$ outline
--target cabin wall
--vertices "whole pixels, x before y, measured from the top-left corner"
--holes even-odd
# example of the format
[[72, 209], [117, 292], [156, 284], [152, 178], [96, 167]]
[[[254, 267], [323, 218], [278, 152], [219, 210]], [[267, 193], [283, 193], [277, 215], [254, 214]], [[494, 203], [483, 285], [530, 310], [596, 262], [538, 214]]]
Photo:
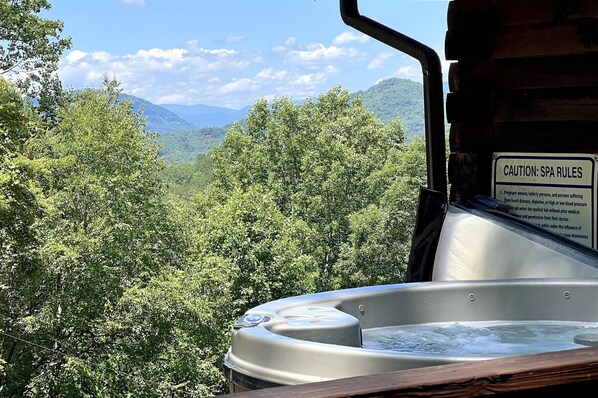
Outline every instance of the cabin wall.
[[465, 201], [477, 194], [491, 195], [493, 152], [572, 153], [598, 154], [598, 0], [451, 0], [448, 9], [448, 28], [445, 40], [445, 52], [447, 60], [451, 61], [446, 107], [447, 120], [450, 124], [450, 152], [448, 168], [451, 201]]

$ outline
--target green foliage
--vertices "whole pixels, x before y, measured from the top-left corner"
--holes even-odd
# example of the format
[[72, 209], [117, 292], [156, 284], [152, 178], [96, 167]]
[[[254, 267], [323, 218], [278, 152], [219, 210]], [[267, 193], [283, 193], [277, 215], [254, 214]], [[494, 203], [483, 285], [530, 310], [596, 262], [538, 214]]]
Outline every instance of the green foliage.
[[360, 91], [353, 94], [354, 98], [360, 97], [365, 107], [369, 109], [384, 123], [388, 123], [398, 118], [405, 125], [405, 133], [408, 140], [414, 137], [421, 136], [425, 133], [424, 116], [423, 89], [421, 84], [407, 79], [392, 78], [380, 81], [375, 85], [364, 91]]
[[214, 198], [217, 194], [213, 192], [198, 203], [198, 213], [204, 216], [198, 216], [196, 230], [200, 233], [195, 237], [197, 248], [203, 257], [217, 256], [226, 260], [234, 267], [231, 271], [233, 278], [230, 293], [237, 317], [248, 309], [262, 303], [280, 298], [314, 291], [317, 266], [312, 254], [314, 248], [312, 232], [305, 223], [292, 217], [285, 217], [277, 207], [271, 194], [265, 192], [258, 186], [253, 186], [245, 191], [236, 190], [225, 192], [226, 198], [220, 202], [206, 199]]
[[[57, 109], [61, 123], [30, 138], [23, 147], [30, 158], [31, 173], [27, 184], [39, 187], [37, 194], [44, 205], [43, 217], [35, 216], [24, 225], [32, 250], [23, 250], [23, 244], [14, 249], [31, 255], [11, 258], [12, 263], [2, 262], [4, 311], [0, 329], [20, 339], [5, 338], [2, 347], [4, 373], [0, 386], [8, 395], [31, 396], [96, 396], [112, 385], [105, 386], [100, 370], [107, 369], [106, 347], [115, 346], [117, 338], [106, 331], [106, 320], [119, 317], [118, 303], [149, 285], [164, 272], [177, 269], [186, 263], [187, 241], [174, 225], [175, 215], [164, 199], [165, 192], [158, 175], [161, 165], [152, 136], [145, 133], [143, 122], [127, 102], [118, 101], [117, 83], [107, 81], [105, 90], [78, 92], [66, 106]], [[134, 393], [142, 386], [129, 384], [124, 392]], [[34, 211], [36, 202], [19, 200]], [[12, 231], [19, 220], [12, 220], [6, 229]], [[123, 361], [119, 366], [131, 366]]]
[[[311, 255], [318, 266], [316, 289], [321, 290], [352, 285], [365, 280], [381, 283], [401, 280], [407, 260], [410, 235], [414, 213], [412, 195], [403, 197], [399, 194], [413, 188], [415, 192], [425, 177], [425, 170], [412, 164], [401, 170], [404, 158], [409, 158], [421, 145], [405, 146], [402, 125], [398, 120], [385, 125], [363, 106], [359, 98], [352, 100], [349, 93], [337, 87], [320, 96], [317, 101], [308, 101], [302, 105], [294, 104], [290, 99], [282, 98], [269, 104], [264, 100], [258, 101], [246, 119], [247, 127], [236, 124], [228, 133], [222, 145], [214, 150], [214, 186], [224, 192], [250, 192], [257, 187], [270, 195], [278, 211], [285, 217], [301, 220], [311, 233], [314, 244]], [[364, 240], [373, 241], [398, 238], [393, 244], [398, 248], [379, 261], [386, 269], [374, 277], [351, 279], [346, 276], [351, 267], [369, 275], [373, 272], [363, 258], [367, 253], [356, 254], [365, 249], [357, 245]], [[397, 171], [406, 171], [411, 179], [402, 185], [397, 180]], [[383, 199], [392, 195], [393, 189], [398, 201], [386, 204]], [[366, 238], [356, 239], [355, 234], [360, 234]], [[408, 232], [398, 234], [397, 229]]]
[[170, 164], [166, 164], [164, 168], [160, 174], [162, 179], [167, 185], [169, 192], [180, 197], [190, 199], [196, 194], [203, 191], [213, 181], [212, 172], [213, 164], [211, 155], [198, 155], [194, 163]]
[[[419, 188], [426, 184], [425, 155], [425, 141], [421, 138], [415, 138], [409, 144], [392, 150], [382, 168], [371, 174], [369, 181], [369, 188], [380, 197], [379, 202], [368, 206], [350, 215], [350, 235], [348, 241], [343, 245], [339, 262], [335, 266], [336, 273], [339, 277], [339, 286], [348, 287], [375, 285], [387, 283], [399, 283], [404, 281], [407, 260], [409, 256], [412, 236], [417, 208]], [[403, 265], [397, 268], [397, 264]]]
[[[22, 335], [29, 326], [28, 318], [32, 313], [30, 298], [35, 295], [40, 286], [39, 280], [42, 269], [37, 252], [40, 243], [36, 223], [44, 211], [43, 199], [38, 186], [32, 179], [32, 169], [30, 160], [22, 154], [23, 143], [41, 127], [38, 119], [32, 109], [24, 105], [14, 87], [0, 79], [0, 253], [0, 309], [0, 332], [12, 335]], [[16, 341], [3, 335], [0, 338], [0, 392], [11, 389], [1, 389], [8, 382], [22, 383], [31, 369], [33, 357], [30, 352], [22, 352], [22, 346]]]
[[163, 135], [167, 135], [174, 132], [195, 130], [196, 126], [180, 117], [174, 113], [163, 107], [154, 104], [141, 98], [126, 94], [121, 94], [120, 99], [128, 99], [132, 102], [134, 111], [141, 114], [146, 119], [146, 130]]
[[198, 155], [209, 153], [212, 149], [217, 147], [222, 141], [226, 132], [226, 127], [212, 127], [210, 128], [202, 128], [189, 131], [175, 132], [171, 134], [160, 135], [157, 140], [161, 146], [160, 155], [167, 163], [176, 164], [193, 162]]
[[418, 188], [425, 183], [424, 141], [414, 138], [406, 145], [403, 125], [399, 119], [384, 124], [340, 86], [299, 106], [286, 98], [256, 102], [245, 122], [232, 125], [222, 143], [209, 154], [198, 156], [194, 163], [165, 166], [158, 154], [159, 144], [129, 100], [123, 100], [117, 82], [106, 80], [104, 89], [68, 93], [56, 111], [56, 124], [45, 124], [32, 107], [23, 102], [16, 89], [0, 79], [0, 306], [0, 391], [8, 396], [42, 397], [203, 397], [226, 392], [221, 366], [235, 319], [249, 308], [279, 298], [323, 290], [402, 281], [409, 251]]
[[231, 268], [227, 261], [216, 257], [202, 259], [185, 269], [179, 270], [166, 269], [164, 273], [152, 279], [148, 285], [129, 289], [114, 307], [109, 323], [105, 327], [105, 334], [112, 336], [112, 347], [105, 354], [105, 359], [102, 363], [105, 387], [109, 391], [132, 392], [134, 396], [155, 397], [173, 396], [188, 397], [204, 397], [224, 393], [225, 380], [220, 370], [222, 358], [228, 344], [232, 309], [229, 297], [231, 286]]
[[51, 8], [50, 2], [43, 0], [0, 0], [0, 14], [2, 18], [0, 25], [0, 54], [0, 76], [16, 80], [21, 92], [32, 98], [37, 97], [40, 101], [40, 109], [44, 112], [52, 112], [57, 100], [56, 96], [60, 91], [60, 82], [55, 74], [62, 52], [71, 46], [71, 38], [60, 38], [63, 27], [62, 21], [45, 19], [38, 16], [40, 12]]

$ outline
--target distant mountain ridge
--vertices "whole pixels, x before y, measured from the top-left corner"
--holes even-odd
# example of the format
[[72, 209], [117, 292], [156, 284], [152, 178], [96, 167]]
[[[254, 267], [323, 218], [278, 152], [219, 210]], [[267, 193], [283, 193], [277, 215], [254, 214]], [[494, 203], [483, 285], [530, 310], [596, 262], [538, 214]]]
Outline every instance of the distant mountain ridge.
[[362, 98], [364, 107], [370, 110], [384, 123], [388, 123], [398, 117], [405, 127], [406, 138], [410, 138], [423, 134], [425, 130], [424, 115], [424, 111], [423, 88], [422, 84], [411, 80], [398, 78], [390, 78], [379, 82], [373, 86], [364, 91], [360, 91], [350, 94], [354, 98], [358, 96]]
[[233, 109], [222, 107], [212, 106], [200, 104], [192, 105], [168, 104], [160, 104], [160, 106], [174, 113], [199, 128], [221, 126], [243, 119], [247, 114], [251, 108], [250, 105], [240, 109]]
[[197, 128], [197, 126], [173, 112], [165, 108], [138, 97], [126, 94], [121, 94], [120, 99], [130, 99], [133, 104], [133, 108], [136, 113], [139, 113], [146, 118], [146, 128], [148, 131], [155, 132], [161, 135], [171, 134], [176, 132], [193, 130]]
[[[194, 105], [165, 104], [157, 105], [137, 97], [122, 94], [133, 100], [135, 109], [141, 109], [147, 121], [147, 130], [159, 133], [158, 141], [163, 147], [160, 154], [167, 161], [173, 163], [192, 162], [198, 154], [207, 153], [222, 141], [228, 126], [235, 121], [242, 121], [251, 109], [251, 106], [235, 109], [198, 104]], [[391, 78], [380, 81], [366, 90], [361, 90], [351, 94], [352, 98], [361, 97], [364, 106], [371, 111], [386, 124], [398, 117], [404, 125], [407, 139], [423, 135], [425, 130], [424, 115], [423, 87], [421, 83], [406, 79]]]
[[[407, 138], [422, 134], [424, 130], [424, 113], [423, 90], [422, 84], [408, 79], [396, 78], [389, 78], [381, 81], [366, 90], [361, 90], [350, 94], [353, 98], [360, 96], [365, 107], [373, 112], [385, 124], [399, 116], [406, 129]], [[133, 100], [135, 110], [143, 109], [143, 114], [147, 120], [147, 129], [161, 134], [168, 134], [210, 127], [221, 127], [243, 119], [250, 111], [252, 106], [247, 106], [240, 109], [236, 109], [200, 104], [191, 105], [171, 104], [154, 104], [141, 98], [126, 94], [122, 94], [122, 96]]]

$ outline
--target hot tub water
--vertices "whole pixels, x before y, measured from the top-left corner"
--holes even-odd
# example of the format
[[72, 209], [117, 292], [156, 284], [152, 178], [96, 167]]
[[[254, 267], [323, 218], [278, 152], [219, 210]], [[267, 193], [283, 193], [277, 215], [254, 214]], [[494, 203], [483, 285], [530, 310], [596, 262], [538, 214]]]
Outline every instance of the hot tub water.
[[477, 355], [489, 356], [522, 355], [579, 348], [584, 346], [573, 342], [576, 335], [598, 333], [598, 322], [560, 321], [488, 321], [462, 322], [439, 322], [374, 328], [362, 330], [363, 348], [408, 353], [433, 354]]

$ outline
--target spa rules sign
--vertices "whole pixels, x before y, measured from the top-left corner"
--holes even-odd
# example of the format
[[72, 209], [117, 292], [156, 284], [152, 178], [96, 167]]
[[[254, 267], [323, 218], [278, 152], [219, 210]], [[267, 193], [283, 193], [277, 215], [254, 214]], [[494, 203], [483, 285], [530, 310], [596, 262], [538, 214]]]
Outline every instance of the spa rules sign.
[[546, 154], [524, 153], [495, 153], [493, 159], [493, 174], [492, 185], [494, 197], [511, 205], [512, 213], [529, 222], [590, 247], [596, 248], [596, 190], [597, 184], [596, 167], [597, 155], [583, 154]]

